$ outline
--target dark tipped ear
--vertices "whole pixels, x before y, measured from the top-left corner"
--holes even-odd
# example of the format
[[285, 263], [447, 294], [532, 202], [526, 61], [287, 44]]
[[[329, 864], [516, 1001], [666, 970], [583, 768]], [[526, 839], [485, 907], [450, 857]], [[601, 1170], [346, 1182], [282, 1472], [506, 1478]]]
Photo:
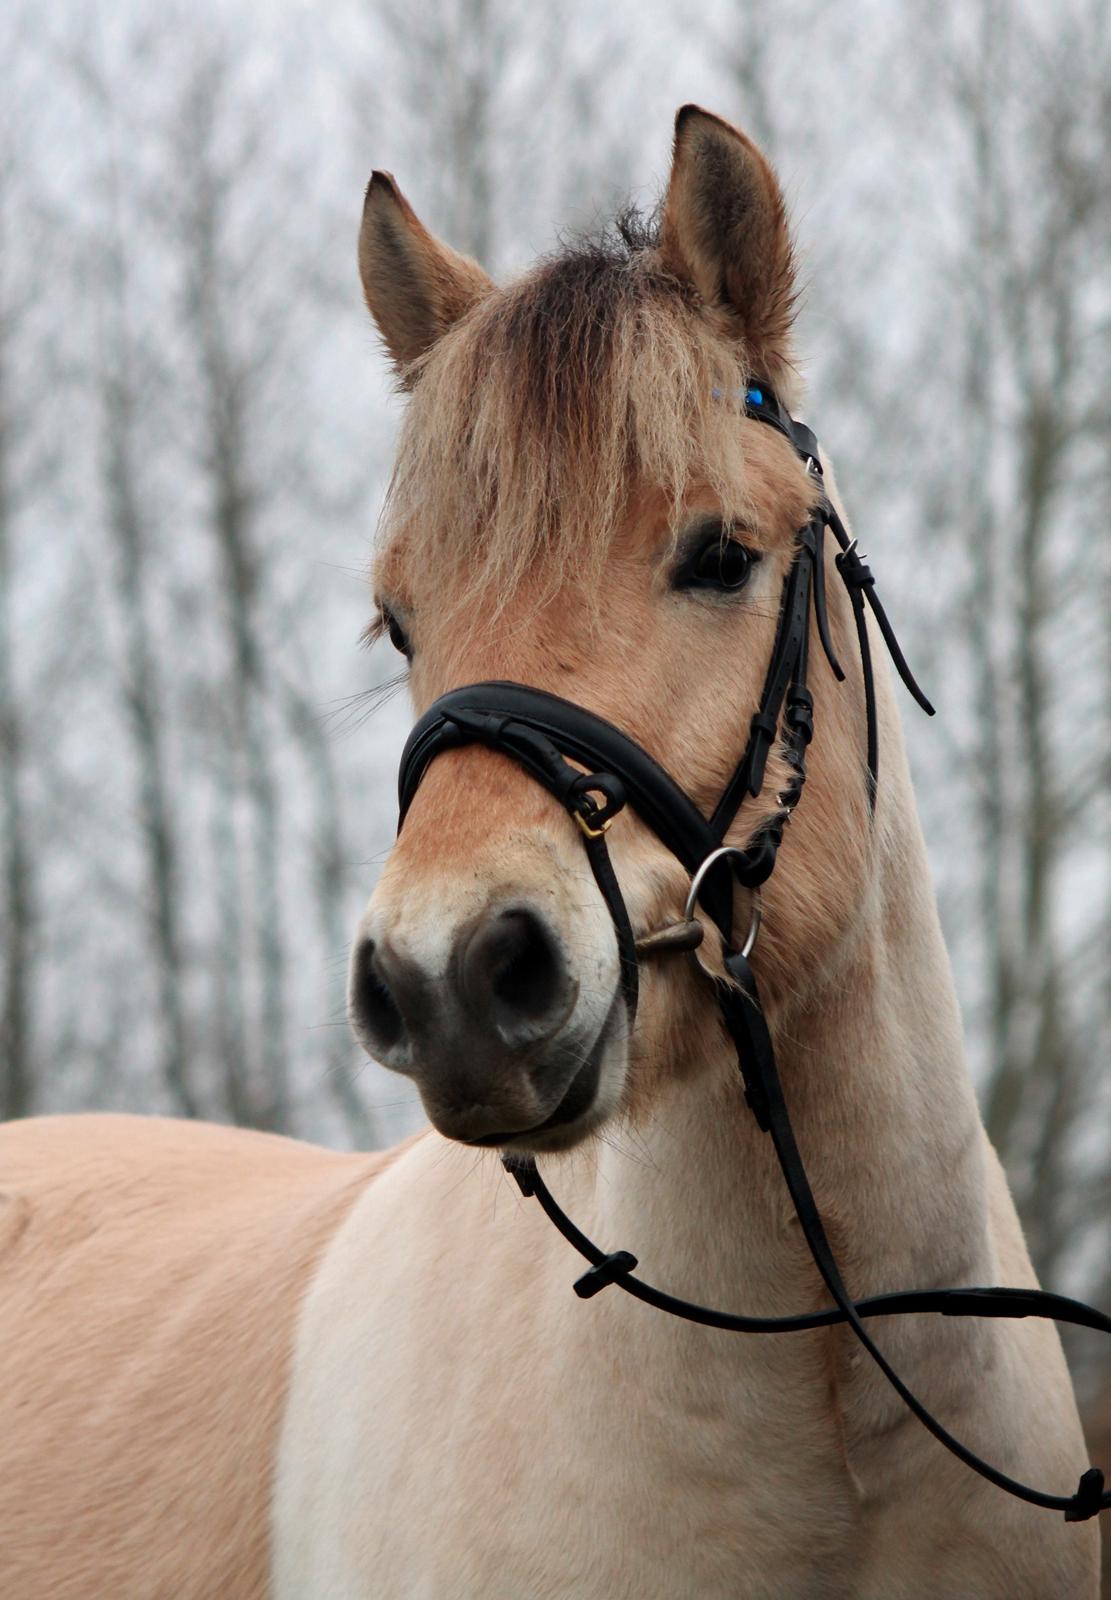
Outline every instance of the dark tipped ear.
[[409, 367], [493, 285], [481, 266], [449, 248], [426, 231], [390, 175], [376, 170], [367, 189], [358, 247], [359, 269], [366, 302], [397, 370], [404, 379]]
[[707, 306], [726, 308], [751, 351], [755, 368], [770, 379], [790, 360], [789, 338], [795, 303], [794, 263], [783, 198], [771, 167], [752, 141], [731, 125], [694, 105], [681, 108], [676, 119], [673, 165], [663, 213], [661, 252], [666, 270], [693, 284]]

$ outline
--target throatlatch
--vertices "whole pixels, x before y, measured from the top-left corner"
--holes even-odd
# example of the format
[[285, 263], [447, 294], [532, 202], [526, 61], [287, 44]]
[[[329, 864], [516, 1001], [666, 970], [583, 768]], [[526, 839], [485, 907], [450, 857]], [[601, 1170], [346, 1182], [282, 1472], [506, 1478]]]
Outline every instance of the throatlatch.
[[[733, 950], [733, 884], [757, 891], [774, 869], [787, 822], [803, 791], [806, 750], [813, 736], [814, 703], [807, 681], [811, 621], [835, 679], [845, 679], [831, 640], [825, 597], [825, 533], [828, 528], [838, 547], [834, 565], [851, 598], [863, 679], [866, 720], [866, 781], [870, 808], [874, 810], [878, 780], [878, 731], [873, 670], [866, 613], [870, 609], [903, 683], [927, 714], [934, 710], [912, 676], [875, 589], [873, 576], [825, 494], [816, 436], [788, 413], [765, 384], [746, 390], [745, 414], [783, 433], [807, 466], [816, 492], [810, 519], [797, 533], [795, 557], [784, 581], [775, 643], [743, 753], [709, 820], [681, 787], [642, 747], [612, 724], [576, 704], [524, 685], [488, 681], [452, 691], [435, 702], [413, 728], [403, 753], [399, 775], [400, 827], [430, 761], [445, 750], [477, 742], [511, 757], [566, 808], [581, 831], [590, 865], [616, 931], [623, 993], [631, 1027], [638, 999], [638, 948], [604, 835], [626, 803], [686, 869], [694, 885], [687, 918], [698, 899], [723, 936], [728, 983], [708, 978], [736, 1051], [746, 1101], [760, 1129], [769, 1135], [812, 1258], [835, 1304], [827, 1310], [790, 1317], [760, 1318], [719, 1311], [668, 1294], [634, 1277], [638, 1259], [626, 1250], [602, 1251], [575, 1226], [548, 1191], [532, 1158], [503, 1157], [507, 1170], [590, 1266], [573, 1287], [585, 1299], [612, 1285], [659, 1310], [709, 1326], [741, 1333], [786, 1333], [845, 1323], [909, 1409], [947, 1450], [985, 1479], [1032, 1505], [1062, 1511], [1067, 1521], [1086, 1520], [1111, 1505], [1100, 1468], [1089, 1468], [1071, 1497], [1039, 1491], [992, 1467], [946, 1430], [899, 1377], [863, 1325], [869, 1317], [928, 1313], [949, 1316], [1046, 1318], [1111, 1334], [1111, 1318], [1080, 1302], [1040, 1290], [999, 1287], [897, 1292], [853, 1302], [836, 1262], [796, 1143], [750, 956], [756, 922], [742, 950]], [[722, 846], [744, 800], [763, 794], [768, 759], [777, 741], [789, 773], [772, 810], [743, 848]], [[659, 949], [692, 948], [680, 923]]]

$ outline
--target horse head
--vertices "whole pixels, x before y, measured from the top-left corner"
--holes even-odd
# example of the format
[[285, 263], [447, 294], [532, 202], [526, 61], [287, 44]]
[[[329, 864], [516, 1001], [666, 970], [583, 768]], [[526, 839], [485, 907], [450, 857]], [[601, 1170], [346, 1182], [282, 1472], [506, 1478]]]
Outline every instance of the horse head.
[[[709, 815], [746, 746], [816, 482], [795, 448], [745, 410], [757, 381], [793, 409], [799, 393], [790, 344], [796, 275], [782, 194], [766, 159], [740, 131], [693, 106], [678, 114], [672, 172], [656, 224], [625, 220], [607, 237], [571, 246], [504, 289], [428, 233], [388, 176], [375, 173], [367, 195], [358, 253], [366, 298], [408, 399], [374, 578], [380, 626], [407, 657], [418, 712], [458, 685], [505, 679], [551, 693], [613, 723], [675, 776], [702, 813]], [[473, 1143], [539, 1151], [572, 1145], [608, 1120], [649, 1106], [660, 1073], [681, 1070], [679, 1040], [697, 1041], [700, 1061], [712, 1026], [696, 971], [679, 961], [646, 963], [641, 1002], [632, 1025], [612, 917], [585, 861], [574, 819], [500, 751], [470, 743], [444, 754], [428, 772], [362, 921], [352, 958], [350, 1008], [357, 1035], [374, 1057], [415, 1079], [430, 1118], [443, 1134]], [[772, 1000], [827, 957], [867, 889], [868, 819], [857, 679], [827, 698], [790, 856], [769, 887], [761, 978]], [[680, 918], [688, 878], [631, 807], [609, 835], [615, 867], [636, 936]], [[726, 839], [743, 847], [777, 816], [792, 777], [789, 750], [774, 740], [761, 788], [741, 806]], [[853, 624], [845, 594], [830, 595], [831, 629], [847, 641]], [[707, 971], [721, 970], [716, 931], [698, 955]]]

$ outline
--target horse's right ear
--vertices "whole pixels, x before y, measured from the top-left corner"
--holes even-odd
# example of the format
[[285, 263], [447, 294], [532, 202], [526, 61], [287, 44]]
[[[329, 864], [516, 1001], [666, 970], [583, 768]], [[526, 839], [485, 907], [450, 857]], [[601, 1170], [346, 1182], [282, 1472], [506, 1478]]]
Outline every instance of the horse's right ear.
[[358, 245], [359, 270], [367, 305], [403, 383], [413, 363], [483, 295], [494, 287], [490, 279], [476, 262], [455, 252], [434, 237], [423, 226], [388, 172], [374, 171], [367, 190]]

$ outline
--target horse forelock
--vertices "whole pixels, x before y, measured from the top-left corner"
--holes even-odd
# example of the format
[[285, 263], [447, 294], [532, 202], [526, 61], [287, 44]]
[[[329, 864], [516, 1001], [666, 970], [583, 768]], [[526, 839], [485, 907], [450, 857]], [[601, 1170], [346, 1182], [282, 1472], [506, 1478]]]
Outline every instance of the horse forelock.
[[466, 606], [481, 598], [499, 605], [526, 586], [539, 603], [571, 581], [583, 582], [589, 593], [637, 487], [661, 490], [668, 507], [678, 508], [693, 485], [709, 488], [742, 511], [747, 494], [739, 417], [749, 361], [744, 345], [661, 266], [653, 232], [626, 219], [600, 238], [576, 243], [511, 285], [486, 296], [426, 354], [415, 376], [382, 525], [383, 551], [435, 563], [451, 601]]

